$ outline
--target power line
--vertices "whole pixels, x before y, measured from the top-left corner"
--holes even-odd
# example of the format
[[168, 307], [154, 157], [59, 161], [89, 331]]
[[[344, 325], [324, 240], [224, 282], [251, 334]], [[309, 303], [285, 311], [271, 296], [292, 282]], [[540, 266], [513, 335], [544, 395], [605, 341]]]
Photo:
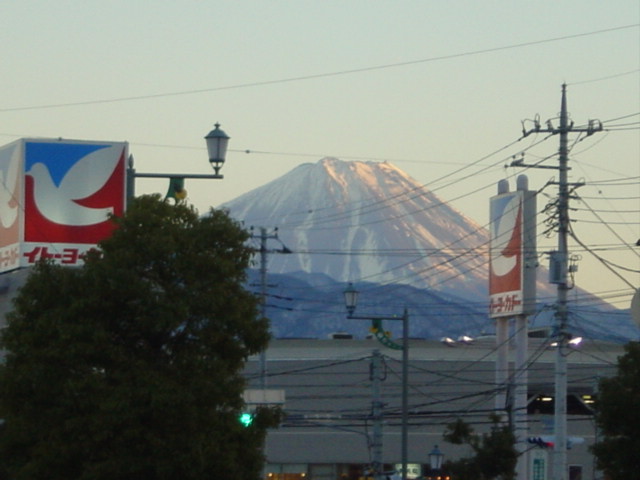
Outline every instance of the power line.
[[608, 80], [637, 73], [640, 71], [640, 69], [634, 69], [634, 70], [606, 76], [592, 79], [574, 82], [568, 84], [574, 86], [577, 85], [581, 85], [586, 84]]
[[279, 79], [251, 82], [224, 86], [162, 93], [94, 100], [42, 105], [1, 108], [0, 112], [6, 112], [49, 109], [133, 101], [208, 93], [212, 92], [264, 86], [327, 78], [388, 69], [404, 67], [427, 63], [490, 53], [507, 50], [527, 47], [589, 36], [598, 35], [633, 28], [637, 28], [640, 24], [631, 24], [611, 28], [557, 37], [477, 50], [401, 62], [322, 73], [283, 78]]

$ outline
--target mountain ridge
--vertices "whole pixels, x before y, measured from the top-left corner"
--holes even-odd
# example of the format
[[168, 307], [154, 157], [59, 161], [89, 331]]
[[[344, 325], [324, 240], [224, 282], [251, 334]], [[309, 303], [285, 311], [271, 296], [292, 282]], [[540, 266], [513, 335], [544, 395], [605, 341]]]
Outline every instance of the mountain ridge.
[[405, 283], [426, 288], [437, 288], [444, 275], [452, 279], [450, 288], [445, 285], [444, 291], [456, 292], [467, 291], [475, 300], [486, 296], [485, 274], [479, 270], [486, 261], [488, 234], [485, 229], [449, 205], [396, 167], [388, 163], [364, 162], [346, 162], [328, 156], [314, 164], [300, 165], [282, 177], [224, 204], [234, 218], [244, 221], [247, 226], [256, 223], [277, 225], [279, 237], [296, 254], [272, 260], [269, 270], [275, 274], [297, 271], [322, 272], [337, 280], [350, 281], [368, 280], [383, 283]]
[[[426, 338], [491, 333], [494, 324], [488, 316], [488, 258], [489, 234], [487, 229], [463, 214], [390, 163], [353, 161], [347, 162], [327, 156], [317, 162], [300, 165], [284, 175], [223, 205], [236, 220], [243, 221], [246, 226], [277, 226], [277, 239], [293, 253], [268, 255], [269, 284], [276, 278], [284, 286], [270, 290], [267, 305], [275, 337], [322, 337], [335, 330], [358, 332], [358, 328], [345, 318], [341, 292], [352, 281], [361, 292], [362, 311], [376, 315], [401, 312], [404, 306], [412, 310], [412, 334]], [[616, 310], [582, 289], [575, 288], [573, 297], [581, 299], [570, 321], [570, 329], [576, 335], [619, 341], [640, 337], [640, 330], [632, 324], [629, 312]], [[554, 324], [552, 305], [556, 298], [556, 286], [548, 283], [546, 268], [538, 267], [537, 298], [539, 312], [529, 320], [532, 328], [544, 327]]]

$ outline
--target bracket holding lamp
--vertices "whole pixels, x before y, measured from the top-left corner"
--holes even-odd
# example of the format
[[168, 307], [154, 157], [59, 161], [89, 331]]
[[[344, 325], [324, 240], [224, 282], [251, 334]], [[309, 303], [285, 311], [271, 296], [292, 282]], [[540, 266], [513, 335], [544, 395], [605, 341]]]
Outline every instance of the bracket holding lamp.
[[132, 155], [129, 156], [127, 170], [127, 202], [135, 196], [135, 178], [164, 178], [169, 179], [170, 183], [167, 197], [171, 196], [177, 200], [186, 196], [186, 192], [183, 187], [185, 178], [194, 179], [223, 179], [224, 177], [219, 172], [225, 162], [228, 143], [230, 138], [224, 131], [220, 129], [220, 124], [216, 123], [214, 129], [208, 133], [205, 137], [207, 147], [209, 162], [215, 173], [211, 174], [160, 173], [140, 173], [136, 172]]

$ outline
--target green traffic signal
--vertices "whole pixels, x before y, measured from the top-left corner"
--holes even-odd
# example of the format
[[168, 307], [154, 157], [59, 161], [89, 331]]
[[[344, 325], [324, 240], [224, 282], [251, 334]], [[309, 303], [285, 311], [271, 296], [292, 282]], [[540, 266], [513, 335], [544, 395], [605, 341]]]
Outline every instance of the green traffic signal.
[[247, 412], [244, 412], [240, 414], [239, 419], [240, 423], [245, 427], [249, 427], [253, 422], [254, 419], [252, 414]]

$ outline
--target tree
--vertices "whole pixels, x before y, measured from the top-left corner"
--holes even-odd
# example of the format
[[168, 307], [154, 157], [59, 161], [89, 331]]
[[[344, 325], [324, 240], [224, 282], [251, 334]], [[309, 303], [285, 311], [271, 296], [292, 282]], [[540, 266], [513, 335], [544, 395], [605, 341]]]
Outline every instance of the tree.
[[517, 463], [518, 453], [515, 447], [515, 437], [508, 425], [500, 425], [500, 416], [494, 415], [490, 417], [493, 425], [489, 433], [481, 434], [476, 434], [471, 426], [459, 419], [447, 426], [443, 437], [447, 442], [460, 445], [465, 444], [470, 446], [475, 456], [445, 463], [444, 469], [457, 480], [490, 480], [498, 478], [505, 480], [512, 480], [516, 478], [515, 468]]
[[230, 478], [245, 480], [259, 479], [264, 459], [261, 452], [267, 428], [278, 422], [277, 413], [261, 411], [250, 427], [243, 427], [237, 419], [243, 408], [244, 381], [241, 373], [247, 357], [267, 347], [269, 322], [258, 315], [258, 299], [242, 287], [252, 252], [245, 244], [248, 234], [223, 211], [213, 210], [201, 219], [192, 207], [168, 204], [155, 195], [134, 199], [124, 216], [112, 219], [118, 224], [114, 234], [87, 255], [83, 268], [67, 268], [44, 262], [36, 266], [16, 299], [0, 344], [8, 352], [0, 371], [0, 418], [5, 419], [0, 432], [0, 461], [12, 479], [175, 479]]
[[609, 378], [602, 378], [599, 383], [599, 390], [595, 404], [595, 418], [596, 424], [599, 429], [599, 438], [591, 449], [596, 457], [598, 468], [607, 473], [612, 480], [635, 478], [640, 470], [640, 458], [637, 454], [640, 450], [640, 440], [639, 436], [640, 426], [640, 342], [630, 342], [625, 347], [625, 354], [618, 358], [617, 374]]

